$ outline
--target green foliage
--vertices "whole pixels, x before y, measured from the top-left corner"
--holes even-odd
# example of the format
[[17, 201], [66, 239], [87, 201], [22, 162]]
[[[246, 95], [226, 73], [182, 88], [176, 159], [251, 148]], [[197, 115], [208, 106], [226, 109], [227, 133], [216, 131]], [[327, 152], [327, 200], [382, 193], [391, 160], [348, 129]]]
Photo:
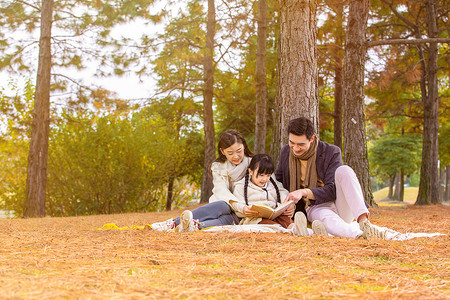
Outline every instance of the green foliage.
[[27, 160], [29, 144], [29, 140], [33, 98], [34, 94], [34, 88], [29, 79], [23, 88], [17, 86], [13, 81], [8, 84], [15, 95], [11, 97], [7, 96], [0, 90], [0, 164], [0, 209], [14, 210], [16, 215], [20, 215], [22, 210], [22, 205], [25, 194], [27, 167]]
[[403, 174], [408, 175], [415, 173], [419, 170], [421, 159], [421, 141], [420, 136], [410, 135], [396, 136], [392, 135], [383, 137], [376, 141], [373, 146], [369, 149], [369, 159], [372, 170], [375, 174], [383, 178], [397, 174], [401, 170], [403, 170]]
[[[132, 114], [128, 111], [118, 114], [113, 112], [100, 115], [95, 115], [90, 112], [75, 115], [65, 112], [58, 124], [52, 132], [50, 148], [47, 213], [54, 216], [96, 214], [159, 210], [164, 207], [167, 190], [164, 188], [170, 175], [179, 178], [184, 186], [178, 186], [178, 195], [191, 189], [192, 180], [199, 180], [200, 176], [198, 173], [202, 150], [201, 136], [197, 132], [187, 129], [187, 121], [175, 111], [173, 103], [155, 103], [154, 105]], [[192, 200], [185, 197], [175, 198], [179, 202]], [[188, 174], [189, 181], [180, 179]], [[172, 118], [175, 114], [179, 118]]]

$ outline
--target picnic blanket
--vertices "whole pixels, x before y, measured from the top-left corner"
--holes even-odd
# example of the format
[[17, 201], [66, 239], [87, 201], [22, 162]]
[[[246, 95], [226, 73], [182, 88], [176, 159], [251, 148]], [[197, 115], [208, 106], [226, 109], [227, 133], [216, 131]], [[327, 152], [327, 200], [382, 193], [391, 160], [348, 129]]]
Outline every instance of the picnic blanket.
[[[292, 231], [284, 228], [280, 225], [276, 224], [271, 225], [263, 224], [253, 224], [251, 225], [235, 225], [217, 226], [204, 229], [201, 231], [210, 232], [243, 232], [266, 233], [292, 233]], [[385, 227], [378, 226], [371, 224], [380, 230], [386, 232], [386, 240], [391, 240], [402, 241], [420, 237], [432, 237], [442, 235], [446, 235], [441, 233], [401, 233]], [[308, 232], [311, 236], [314, 232], [308, 227]], [[359, 226], [358, 222], [352, 222], [352, 226]]]
[[[292, 230], [283, 228], [280, 224], [249, 224], [247, 225], [232, 225], [216, 226], [205, 228], [200, 231], [207, 232], [232, 232], [236, 233], [240, 232], [259, 233], [287, 233], [292, 234]], [[386, 232], [386, 240], [393, 240], [402, 241], [420, 237], [432, 237], [442, 235], [446, 235], [441, 233], [401, 233], [385, 227], [378, 226], [371, 224], [381, 230]], [[151, 225], [148, 224], [140, 226], [136, 225], [120, 227], [113, 223], [108, 223], [97, 229], [98, 230], [139, 230], [150, 229]], [[313, 231], [309, 228], [307, 228], [309, 235], [313, 235]], [[352, 226], [359, 226], [358, 222], [352, 222]]]

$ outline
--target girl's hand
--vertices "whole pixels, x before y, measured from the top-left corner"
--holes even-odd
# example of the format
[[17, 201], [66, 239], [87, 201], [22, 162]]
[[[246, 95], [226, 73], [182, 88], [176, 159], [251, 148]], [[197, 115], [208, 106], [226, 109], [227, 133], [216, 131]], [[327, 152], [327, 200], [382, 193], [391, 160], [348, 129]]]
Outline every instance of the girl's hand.
[[295, 209], [296, 208], [295, 204], [291, 204], [283, 213], [282, 215], [286, 215], [290, 217], [292, 217], [294, 215]]
[[243, 211], [245, 216], [248, 217], [256, 217], [260, 216], [260, 213], [257, 211], [252, 210], [251, 211], [250, 206], [244, 206]]

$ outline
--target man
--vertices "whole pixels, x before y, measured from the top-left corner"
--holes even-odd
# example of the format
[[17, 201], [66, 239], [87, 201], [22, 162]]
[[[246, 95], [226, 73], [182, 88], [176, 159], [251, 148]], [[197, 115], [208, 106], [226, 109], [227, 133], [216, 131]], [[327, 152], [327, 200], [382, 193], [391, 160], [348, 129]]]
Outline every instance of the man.
[[[293, 200], [297, 205], [295, 217], [295, 225], [301, 227], [306, 227], [306, 220], [303, 212], [307, 213], [308, 219], [311, 223], [317, 220], [322, 222], [330, 234], [343, 237], [361, 237], [368, 238], [372, 236], [384, 238], [384, 233], [380, 231], [368, 221], [369, 212], [368, 207], [363, 197], [362, 190], [355, 173], [349, 166], [342, 166], [341, 150], [336, 146], [320, 141], [314, 134], [315, 130], [311, 121], [303, 117], [289, 121], [288, 127], [289, 143], [282, 148], [275, 176], [289, 192], [286, 201]], [[359, 225], [351, 222], [356, 219]]]

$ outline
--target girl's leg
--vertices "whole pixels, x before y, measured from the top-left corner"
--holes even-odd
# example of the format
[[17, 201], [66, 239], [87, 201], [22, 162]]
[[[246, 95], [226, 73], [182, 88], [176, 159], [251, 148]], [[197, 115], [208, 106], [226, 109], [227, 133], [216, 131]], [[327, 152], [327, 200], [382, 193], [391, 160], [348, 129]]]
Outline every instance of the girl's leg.
[[308, 219], [311, 223], [315, 220], [320, 220], [325, 226], [328, 232], [329, 233], [335, 236], [346, 237], [356, 237], [361, 236], [362, 232], [356, 222], [348, 223], [343, 220], [337, 212], [336, 206], [334, 202], [325, 203], [310, 207], [307, 209]]
[[263, 219], [257, 224], [279, 224], [283, 227], [287, 229], [289, 226], [289, 225], [293, 223], [292, 218], [288, 216], [284, 215], [281, 215], [273, 220], [267, 219]]
[[358, 180], [355, 173], [351, 167], [344, 165], [337, 168], [335, 175], [336, 193], [336, 204], [337, 212], [344, 221], [348, 223], [358, 219], [361, 215], [366, 214], [368, 217], [369, 212], [366, 206], [359, 181]]

